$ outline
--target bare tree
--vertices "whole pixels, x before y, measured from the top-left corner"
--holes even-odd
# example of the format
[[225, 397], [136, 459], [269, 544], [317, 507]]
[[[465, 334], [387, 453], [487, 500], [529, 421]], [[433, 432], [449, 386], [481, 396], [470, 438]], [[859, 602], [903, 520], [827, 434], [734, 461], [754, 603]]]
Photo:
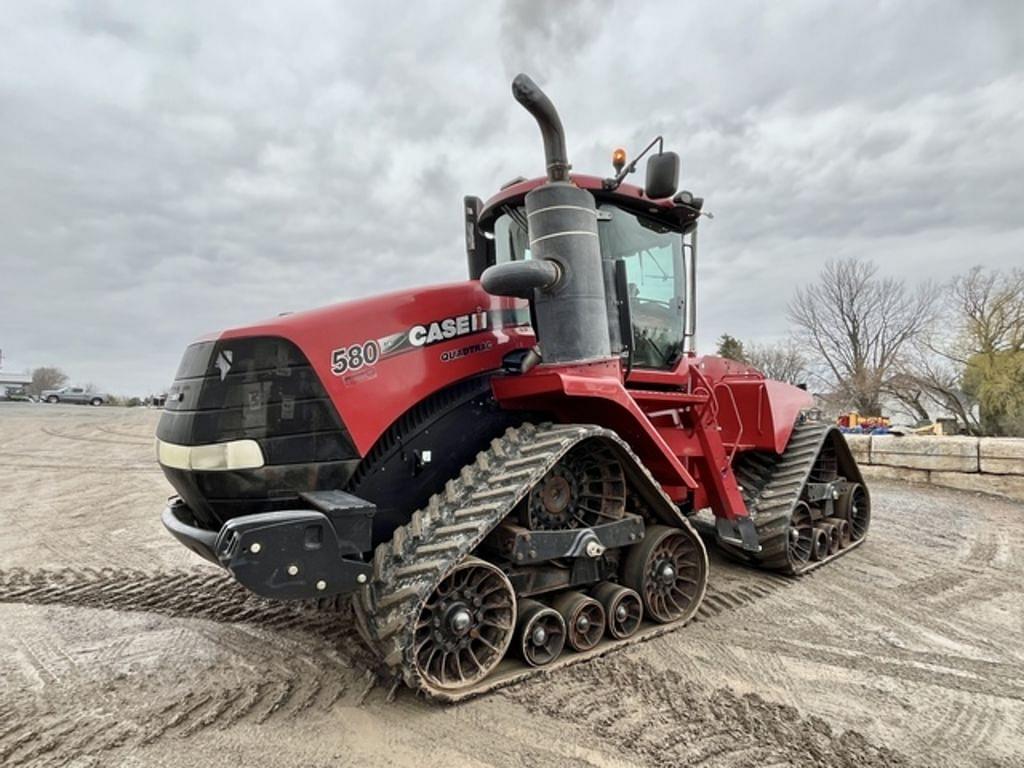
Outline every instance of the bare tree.
[[952, 290], [959, 316], [959, 344], [961, 353], [978, 354], [1014, 353], [1024, 351], [1024, 269], [1017, 268], [1007, 273], [998, 271], [986, 272], [980, 267], [974, 267], [971, 271], [953, 281]]
[[806, 384], [808, 379], [807, 359], [800, 347], [793, 339], [784, 342], [769, 344], [748, 343], [744, 345], [746, 361], [770, 378], [796, 385]]
[[820, 364], [816, 374], [834, 394], [865, 415], [880, 415], [882, 400], [887, 387], [898, 374], [913, 342], [927, 330], [935, 317], [937, 290], [930, 282], [911, 290], [900, 280], [877, 277], [877, 265], [868, 261], [847, 259], [827, 263], [816, 283], [799, 289], [789, 307], [790, 320], [797, 326], [799, 340], [807, 345]]
[[40, 367], [32, 370], [32, 380], [26, 390], [37, 398], [43, 390], [56, 389], [64, 385], [68, 379], [67, 375], [61, 370], [55, 367]]

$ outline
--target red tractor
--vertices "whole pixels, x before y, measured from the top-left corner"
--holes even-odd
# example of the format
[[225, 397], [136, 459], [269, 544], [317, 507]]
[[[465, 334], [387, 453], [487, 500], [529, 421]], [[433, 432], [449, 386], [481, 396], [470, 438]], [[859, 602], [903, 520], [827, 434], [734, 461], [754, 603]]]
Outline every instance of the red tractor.
[[[613, 178], [570, 174], [562, 127], [551, 101], [522, 74], [513, 83], [514, 97], [537, 119], [545, 148], [547, 177], [511, 182], [487, 202], [465, 198], [465, 222], [469, 280], [349, 302], [210, 335], [187, 347], [157, 431], [159, 462], [176, 492], [162, 518], [172, 535], [259, 595], [285, 601], [351, 594], [358, 629], [389, 674], [437, 698], [453, 700], [683, 624], [694, 615], [705, 593], [709, 563], [699, 527], [733, 558], [796, 576], [861, 544], [869, 525], [870, 499], [856, 464], [837, 428], [807, 419], [811, 396], [745, 365], [694, 353], [696, 231], [704, 200], [677, 189], [679, 159], [656, 140], [630, 164], [616, 151]], [[645, 187], [623, 183], [648, 152]]]

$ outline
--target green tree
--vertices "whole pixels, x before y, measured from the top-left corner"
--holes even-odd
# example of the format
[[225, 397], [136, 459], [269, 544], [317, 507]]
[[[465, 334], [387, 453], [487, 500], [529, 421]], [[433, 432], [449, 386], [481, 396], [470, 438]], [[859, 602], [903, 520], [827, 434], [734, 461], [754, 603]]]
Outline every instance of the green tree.
[[739, 340], [724, 332], [718, 340], [717, 352], [718, 356], [740, 362], [746, 362], [743, 343]]
[[945, 316], [919, 346], [919, 356], [907, 372], [907, 379], [925, 399], [954, 414], [971, 434], [1024, 435], [1024, 285], [1024, 268], [1005, 271], [975, 268], [951, 281], [943, 304]]
[[981, 427], [983, 434], [1002, 436], [1024, 436], [1024, 351], [1016, 350], [973, 355], [969, 360], [962, 378], [963, 391], [978, 402]]

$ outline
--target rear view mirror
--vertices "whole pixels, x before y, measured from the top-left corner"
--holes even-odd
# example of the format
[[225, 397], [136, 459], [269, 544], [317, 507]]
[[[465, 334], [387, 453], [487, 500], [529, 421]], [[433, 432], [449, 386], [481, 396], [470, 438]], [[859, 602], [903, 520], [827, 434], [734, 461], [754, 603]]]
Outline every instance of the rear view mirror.
[[652, 199], [661, 199], [673, 197], [677, 189], [679, 174], [679, 157], [675, 152], [666, 151], [650, 156], [647, 162], [645, 189], [646, 196]]

